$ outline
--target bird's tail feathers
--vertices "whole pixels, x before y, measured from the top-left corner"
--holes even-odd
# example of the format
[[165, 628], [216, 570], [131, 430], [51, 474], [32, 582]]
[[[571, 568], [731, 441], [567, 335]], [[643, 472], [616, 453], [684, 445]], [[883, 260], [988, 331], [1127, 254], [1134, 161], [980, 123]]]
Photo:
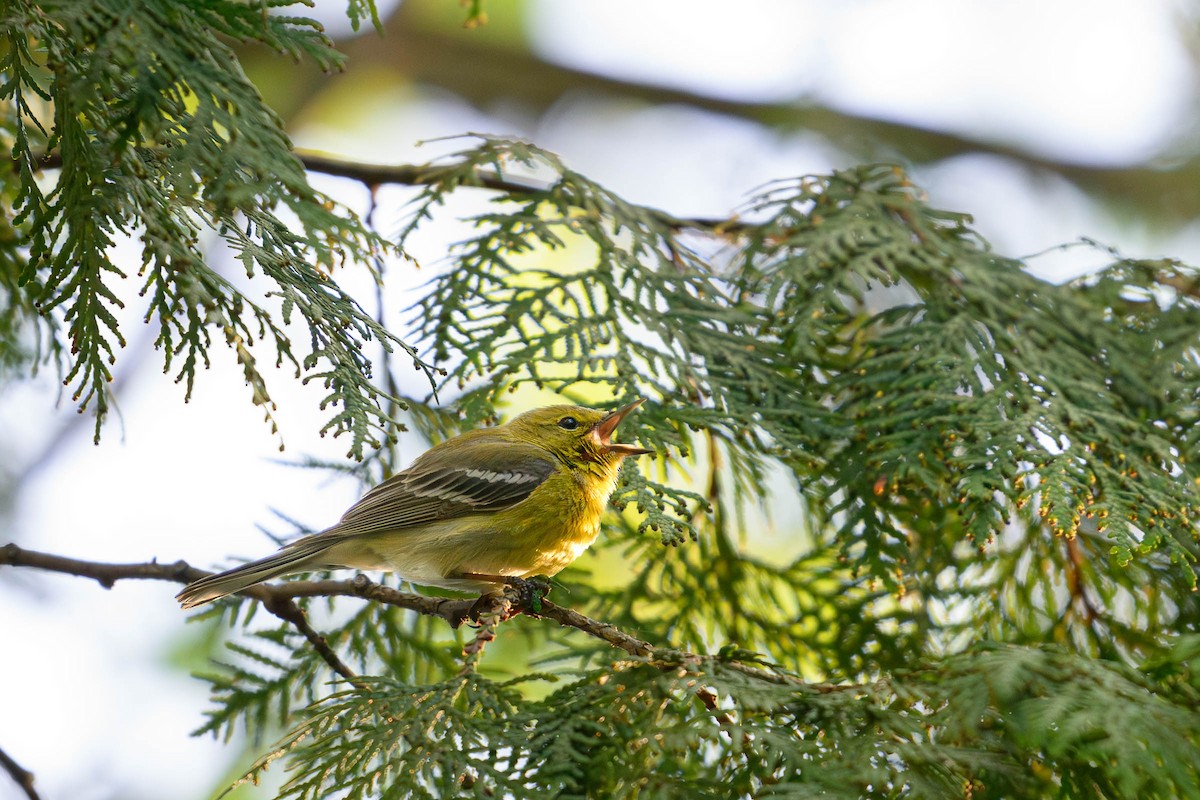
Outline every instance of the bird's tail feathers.
[[325, 566], [319, 556], [337, 541], [319, 540], [311, 537], [291, 544], [273, 555], [215, 574], [200, 579], [188, 585], [176, 597], [183, 609], [189, 609], [212, 601], [281, 575], [296, 573]]

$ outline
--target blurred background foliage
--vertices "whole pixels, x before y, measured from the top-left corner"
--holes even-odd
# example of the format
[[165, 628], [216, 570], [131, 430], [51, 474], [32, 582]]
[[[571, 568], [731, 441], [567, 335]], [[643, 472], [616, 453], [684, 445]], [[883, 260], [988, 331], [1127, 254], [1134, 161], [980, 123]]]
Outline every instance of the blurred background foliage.
[[[802, 90], [766, 99], [569, 66], [537, 47], [536, 19], [556, 13], [537, 3], [349, 5], [358, 35], [255, 6], [107, 0], [89, 5], [13, 2], [5, 12], [3, 131], [14, 156], [3, 174], [0, 335], [6, 383], [57, 372], [110, 448], [106, 412], [143, 389], [137, 376], [154, 364], [191, 389], [203, 366], [225, 359], [271, 426], [301, 444], [301, 465], [373, 482], [396, 471], [426, 443], [559, 397], [595, 405], [650, 398], [623, 436], [654, 446], [660, 457], [629, 465], [603, 540], [557, 580], [553, 599], [664, 648], [641, 660], [539, 619], [507, 622], [473, 674], [461, 671], [468, 633], [411, 613], [348, 601], [308, 604], [313, 623], [372, 684], [342, 693], [305, 639], [238, 600], [199, 615], [211, 624], [174, 648], [174, 660], [206, 675], [213, 697], [200, 728], [257, 757], [253, 775], [281, 756], [290, 764], [281, 796], [667, 796], [1200, 797], [1197, 559], [1200, 278], [1177, 257], [1134, 258], [1087, 241], [1088, 267], [1047, 281], [1037, 259], [1002, 256], [962, 209], [940, 208], [954, 164], [976, 158], [1023, 179], [1034, 214], [1047, 215], [1064, 185], [1128, 229], [1183, 239], [1195, 215], [1196, 121], [1124, 164], [1050, 156], [1042, 145], [965, 126], [909, 124], [848, 110]], [[736, 176], [741, 203], [698, 202], [669, 168], [636, 198], [590, 176], [591, 142], [647, 113], [684, 119], [663, 134], [683, 144], [699, 123], [753, 125], [755, 141], [811, 148], [822, 168]], [[17, 443], [8, 494], [15, 497], [75, 437], [80, 423], [50, 418], [36, 441]], [[292, 534], [329, 522], [283, 489], [271, 499]], [[632, 124], [616, 142], [614, 177], [648, 166]], [[734, 173], [747, 154], [695, 152], [688, 172]], [[332, 449], [287, 425], [288, 404], [321, 409], [302, 424], [339, 439]], [[132, 560], [194, 553], [185, 538], [140, 544]], [[527, 135], [455, 137], [413, 152], [410, 141], [480, 128]], [[1183, 50], [1194, 55], [1194, 16], [1181, 7], [1173, 17]], [[579, 125], [578, 163], [544, 148]], [[132, 340], [144, 317], [154, 335]], [[294, 392], [293, 375], [317, 390]]]

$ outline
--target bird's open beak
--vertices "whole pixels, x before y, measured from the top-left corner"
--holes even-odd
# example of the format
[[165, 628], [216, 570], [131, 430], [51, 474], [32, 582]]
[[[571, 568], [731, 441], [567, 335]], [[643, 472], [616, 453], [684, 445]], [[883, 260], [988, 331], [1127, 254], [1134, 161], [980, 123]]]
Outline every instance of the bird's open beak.
[[597, 425], [594, 429], [594, 433], [600, 445], [610, 453], [617, 454], [624, 457], [651, 453], [655, 451], [629, 444], [612, 442], [610, 438], [624, 417], [644, 402], [644, 398], [640, 398], [631, 403], [606, 415]]

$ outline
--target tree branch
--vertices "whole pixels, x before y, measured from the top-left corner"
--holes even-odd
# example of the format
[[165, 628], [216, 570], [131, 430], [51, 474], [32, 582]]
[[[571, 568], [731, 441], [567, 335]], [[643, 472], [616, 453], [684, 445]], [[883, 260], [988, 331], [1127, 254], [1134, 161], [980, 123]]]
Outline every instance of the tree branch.
[[[355, 180], [372, 190], [382, 185], [427, 186], [439, 182], [446, 172], [455, 169], [455, 165], [376, 164], [351, 160], [308, 151], [296, 151], [295, 154], [307, 171]], [[680, 218], [659, 209], [647, 208], [647, 213], [661, 224], [673, 230], [693, 229], [718, 233], [735, 233], [745, 229], [747, 224], [733, 218]], [[472, 182], [462, 185], [477, 188], [487, 189], [519, 197], [546, 188], [546, 184], [506, 178], [497, 172], [476, 169]], [[60, 169], [62, 165], [61, 153], [54, 151], [36, 157], [39, 169], [47, 170]]]
[[[147, 563], [119, 564], [86, 561], [23, 549], [12, 542], [0, 547], [0, 565], [25, 566], [94, 579], [108, 590], [119, 580], [138, 579], [164, 580], [182, 583], [189, 583], [210, 573], [192, 567], [182, 560], [163, 565], [155, 561]], [[309, 625], [303, 611], [286, 592], [274, 591], [275, 587], [259, 585], [242, 592], [261, 601], [266, 609], [279, 618], [293, 625], [310, 643], [331, 668], [355, 686], [361, 685], [357, 674], [342, 661], [327, 643], [326, 639]]]
[[45, 570], [95, 579], [103, 588], [110, 589], [119, 580], [138, 579], [165, 580], [183, 583], [189, 583], [211, 573], [192, 567], [182, 560], [167, 564], [156, 562], [123, 564], [87, 561], [24, 549], [13, 542], [0, 546], [0, 565], [33, 567]]
[[25, 769], [8, 755], [4, 750], [0, 748], [0, 766], [7, 772], [23, 791], [28, 800], [41, 800], [34, 787], [34, 774]]
[[570, 609], [559, 606], [547, 600], [541, 600], [541, 608], [535, 615], [551, 619], [566, 627], [572, 627], [601, 640], [634, 656], [649, 657], [661, 652], [648, 642], [636, 638], [607, 623], [594, 620]]
[[[457, 167], [434, 165], [390, 165], [365, 163], [314, 152], [301, 150], [295, 153], [308, 171], [356, 180], [371, 188], [385, 185], [426, 186], [440, 181], [444, 173]], [[659, 209], [649, 208], [648, 213], [660, 223], [674, 230], [697, 229], [722, 233], [735, 233], [747, 228], [746, 224], [734, 218], [677, 217]], [[497, 172], [476, 170], [474, 174], [475, 184], [464, 184], [517, 196], [545, 190], [546, 184], [533, 181], [506, 178]]]
[[1065, 575], [1070, 595], [1073, 601], [1082, 608], [1083, 623], [1090, 626], [1102, 615], [1099, 609], [1094, 605], [1089, 597], [1085, 584], [1084, 574], [1086, 569], [1085, 559], [1076, 536], [1065, 537], [1065, 545], [1068, 558], [1065, 564]]
[[[355, 597], [411, 610], [424, 615], [441, 618], [456, 628], [469, 618], [477, 600], [430, 597], [404, 592], [373, 582], [362, 574], [350, 580], [286, 581], [249, 587], [236, 594], [260, 601], [271, 613], [296, 627], [335, 671], [353, 685], [360, 686], [361, 680], [335, 653], [323, 636], [310, 627], [295, 600], [307, 597]], [[132, 579], [161, 580], [186, 584], [212, 573], [192, 567], [184, 561], [119, 564], [88, 561], [30, 550], [10, 542], [0, 547], [0, 566], [30, 567], [93, 579], [109, 589], [119, 580]], [[707, 658], [686, 651], [656, 647], [617, 628], [543, 599], [537, 611], [525, 610], [528, 615], [549, 619], [599, 639], [635, 657], [652, 658], [674, 664], [698, 664]], [[788, 675], [734, 661], [722, 660], [724, 665], [755, 678], [775, 683], [801, 683]], [[826, 691], [824, 685], [809, 685], [813, 690]], [[828, 690], [845, 688], [839, 685]]]
[[[1046, 175], [1058, 175], [1104, 201], [1149, 220], [1183, 223], [1200, 213], [1200, 193], [1193, 191], [1200, 177], [1200, 158], [1193, 147], [1157, 155], [1172, 160], [1171, 169], [1163, 169], [1148, 159], [1145, 163], [1108, 167], [1043, 156], [1017, 140], [1007, 144], [988, 136], [956, 133], [833, 109], [802, 96], [777, 102], [743, 101], [634, 80], [625, 80], [545, 61], [499, 34], [489, 39], [489, 30], [447, 31], [441, 19], [423, 14], [419, 3], [402, 3], [385, 23], [385, 36], [358, 36], [338, 44], [358, 70], [368, 67], [384, 70], [397, 80], [438, 87], [487, 112], [495, 108], [519, 108], [531, 115], [542, 115], [571, 98], [592, 97], [664, 107], [688, 107], [731, 118], [745, 120], [779, 132], [813, 132], [859, 161], [894, 161], [924, 165], [976, 152], [996, 156], [1026, 169], [1036, 181]], [[268, 102], [286, 118], [298, 119], [324, 91], [336, 91], [335, 77], [305, 61], [294, 67], [296, 79], [285, 83], [274, 81]], [[278, 55], [255, 45], [239, 48], [240, 63], [253, 76], [265, 69], [273, 69]]]
[[[343, 177], [361, 182], [369, 187], [392, 185], [423, 186], [437, 182], [448, 168], [439, 166], [402, 164], [392, 165], [361, 162], [308, 151], [296, 151], [296, 155], [308, 171]], [[534, 183], [505, 179], [495, 172], [477, 171], [477, 187], [517, 194], [522, 194], [543, 188]], [[63, 165], [61, 153], [56, 150], [35, 157], [39, 170], [59, 170]]]
[[[307, 170], [358, 181], [370, 187], [385, 185], [425, 186], [438, 182], [447, 168], [434, 165], [389, 165], [365, 163], [307, 151], [297, 151], [296, 155], [302, 162]], [[477, 186], [507, 193], [520, 195], [542, 188], [539, 184], [503, 178], [497, 172], [476, 171]]]
[[330, 646], [324, 636], [310, 626], [303, 611], [292, 598], [272, 598], [263, 604], [274, 615], [290, 623], [301, 632], [327, 664], [356, 688], [364, 688], [365, 685], [351, 668], [345, 664]]

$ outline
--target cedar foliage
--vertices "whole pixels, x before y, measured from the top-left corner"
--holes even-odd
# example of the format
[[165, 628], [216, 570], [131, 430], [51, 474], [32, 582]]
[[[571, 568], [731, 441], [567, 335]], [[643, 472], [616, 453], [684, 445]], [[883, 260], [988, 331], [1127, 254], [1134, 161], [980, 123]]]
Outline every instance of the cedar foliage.
[[[365, 265], [389, 245], [352, 215], [312, 189], [282, 127], [243, 72], [225, 38], [259, 42], [291, 57], [307, 56], [328, 70], [343, 61], [312, 20], [267, 12], [267, 6], [232, 2], [177, 3], [172, 0], [104, 0], [94, 3], [14, 1], [4, 8], [0, 130], [13, 155], [3, 174], [6, 232], [2, 279], [7, 298], [5, 358], [54, 358], [80, 407], [94, 406], [97, 440], [109, 405], [108, 387], [117, 350], [126, 343], [113, 311], [126, 305], [114, 285], [127, 274], [108, 251], [120, 234], [138, 237], [144, 254], [136, 275], [147, 321], [159, 328], [155, 345], [164, 353], [164, 370], [191, 390], [198, 367], [207, 366], [214, 335], [234, 352], [256, 404], [271, 418], [272, 400], [254, 354], [256, 342], [269, 341], [277, 365], [288, 364], [307, 381], [318, 380], [329, 390], [324, 404], [341, 407], [324, 430], [350, 434], [350, 454], [361, 459], [365, 446], [378, 444], [387, 419], [380, 408], [387, 395], [372, 382], [368, 340], [415, 355], [412, 349], [382, 327], [329, 277], [346, 259]], [[202, 233], [213, 232], [235, 251], [248, 277], [261, 276], [271, 308], [254, 301], [208, 264], [200, 243]], [[54, 154], [62, 165], [49, 192], [37, 179], [42, 154]], [[311, 337], [306, 351], [295, 346], [283, 328], [295, 314], [302, 318]], [[33, 331], [17, 329], [26, 320]]]
[[[1187, 264], [1121, 258], [1070, 285], [1051, 285], [989, 249], [963, 215], [931, 208], [898, 166], [876, 165], [773, 183], [727, 220], [686, 220], [624, 200], [528, 142], [476, 138], [458, 155], [427, 166], [406, 227], [392, 243], [310, 188], [288, 140], [224, 41], [253, 41], [334, 69], [341, 59], [312, 21], [226, 0], [103, 0], [82, 4], [13, 0], [1, 14], [0, 134], [12, 154], [1, 175], [0, 350], [10, 371], [54, 363], [101, 433], [112, 365], [124, 343], [113, 309], [141, 302], [171, 375], [188, 386], [222, 341], [243, 368], [254, 402], [270, 414], [270, 392], [256, 364], [264, 352], [328, 387], [332, 431], [369, 470], [390, 471], [399, 414], [434, 439], [497, 418], [505, 393], [529, 383], [574, 399], [649, 397], [625, 433], [661, 454], [627, 466], [601, 548], [626, 566], [619, 586], [600, 585], [580, 566], [559, 575], [561, 601], [652, 642], [655, 655], [635, 658], [534, 618], [509, 621], [506, 656], [463, 662], [463, 634], [434, 619], [345, 599], [307, 605], [331, 644], [368, 677], [360, 689], [331, 688], [328, 666], [293, 628], [250, 627], [251, 601], [233, 599], [204, 613], [234, 626], [229, 659], [212, 670], [213, 704], [199, 733], [287, 734], [249, 772], [250, 779], [280, 759], [290, 768], [279, 797], [1200, 797], [1200, 611], [1196, 590], [1200, 389], [1200, 277]], [[414, 306], [411, 342], [387, 330], [337, 285], [336, 268], [371, 269], [462, 190], [495, 196]], [[765, 558], [742, 511], [782, 472], [803, 506], [803, 525], [775, 523], [788, 558]], [[430, 396], [399, 402], [366, 351], [371, 341], [413, 359], [431, 378]], [[208, 265], [200, 233], [213, 232], [235, 249], [259, 295], [255, 300]], [[123, 233], [139, 238], [144, 258], [131, 283], [109, 247]], [[284, 328], [294, 314], [312, 335], [301, 349]], [[570, 253], [578, 268], [538, 266], [552, 250]]]

